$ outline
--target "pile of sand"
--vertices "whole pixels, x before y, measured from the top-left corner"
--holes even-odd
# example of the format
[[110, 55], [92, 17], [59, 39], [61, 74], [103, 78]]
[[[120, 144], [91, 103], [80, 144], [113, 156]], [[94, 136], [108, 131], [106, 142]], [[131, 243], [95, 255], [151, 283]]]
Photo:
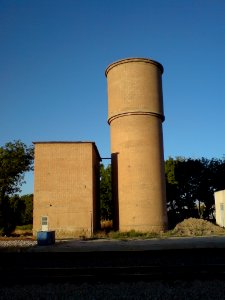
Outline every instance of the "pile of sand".
[[218, 226], [208, 221], [202, 219], [190, 218], [189, 218], [176, 225], [176, 226], [172, 231], [173, 234], [179, 236], [198, 236], [217, 235], [225, 235], [225, 229]]

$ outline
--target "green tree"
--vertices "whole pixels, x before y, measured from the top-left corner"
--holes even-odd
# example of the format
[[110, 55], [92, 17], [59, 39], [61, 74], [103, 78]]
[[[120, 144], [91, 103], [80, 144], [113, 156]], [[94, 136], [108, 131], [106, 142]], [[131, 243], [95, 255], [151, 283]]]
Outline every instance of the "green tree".
[[10, 211], [10, 215], [8, 217], [8, 221], [11, 225], [12, 229], [16, 226], [18, 225], [22, 225], [22, 213], [25, 209], [25, 206], [23, 201], [21, 201], [20, 196], [17, 194], [10, 197], [9, 196], [8, 205], [8, 210]]
[[23, 201], [25, 209], [22, 212], [21, 220], [22, 219], [21, 225], [25, 225], [32, 224], [33, 222], [33, 194], [28, 194], [20, 197], [21, 201]]
[[18, 140], [17, 141], [6, 143], [5, 146], [0, 147], [0, 225], [3, 229], [4, 234], [8, 234], [12, 229], [11, 211], [9, 203], [10, 196], [16, 193], [21, 191], [20, 188], [24, 181], [24, 172], [32, 170], [33, 158], [33, 147], [28, 147], [23, 143]]
[[195, 208], [195, 204], [193, 186], [192, 185], [193, 181], [193, 177], [192, 173], [193, 173], [191, 161], [181, 157], [175, 158], [177, 159], [169, 158], [165, 163], [166, 184], [167, 192], [167, 205], [169, 226], [172, 227], [184, 219], [192, 216], [196, 213]]
[[102, 163], [100, 166], [100, 216], [102, 220], [112, 220], [113, 216], [113, 212], [112, 195], [111, 174], [111, 165], [106, 166], [106, 168]]
[[215, 201], [214, 196], [214, 192], [216, 191], [225, 189], [225, 159], [219, 159], [213, 158], [209, 160], [202, 158], [202, 163], [204, 167], [204, 172], [202, 172], [199, 185], [199, 190], [198, 197], [199, 203], [203, 203], [204, 207], [203, 216], [206, 219], [212, 218], [213, 213], [215, 208], [214, 205]]
[[13, 195], [9, 200], [9, 204], [11, 213], [11, 221], [14, 226], [21, 225], [25, 225], [32, 224], [33, 220], [33, 194], [28, 194], [21, 196], [17, 195]]
[[165, 168], [167, 188], [167, 200], [168, 216], [169, 222], [172, 228], [177, 223], [188, 217], [203, 217], [206, 219], [212, 219], [214, 210], [214, 192], [221, 189], [225, 189], [225, 160], [213, 159], [209, 160], [204, 158], [196, 159], [177, 157], [176, 159], [170, 158], [165, 162]]

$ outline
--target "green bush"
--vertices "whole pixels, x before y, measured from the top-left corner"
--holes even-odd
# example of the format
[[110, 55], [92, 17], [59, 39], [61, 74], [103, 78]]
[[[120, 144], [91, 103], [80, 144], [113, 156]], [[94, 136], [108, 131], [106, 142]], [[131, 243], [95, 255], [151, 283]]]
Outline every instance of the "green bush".
[[141, 232], [133, 230], [132, 230], [125, 232], [113, 231], [108, 234], [108, 237], [114, 239], [132, 239], [139, 238], [144, 239], [161, 237], [161, 235], [157, 233], [151, 232]]
[[3, 236], [4, 234], [4, 228], [0, 228], [0, 236]]
[[28, 224], [26, 225], [16, 226], [15, 230], [23, 230], [26, 231], [24, 230], [29, 230], [29, 231], [33, 229], [33, 225], [32, 224]]

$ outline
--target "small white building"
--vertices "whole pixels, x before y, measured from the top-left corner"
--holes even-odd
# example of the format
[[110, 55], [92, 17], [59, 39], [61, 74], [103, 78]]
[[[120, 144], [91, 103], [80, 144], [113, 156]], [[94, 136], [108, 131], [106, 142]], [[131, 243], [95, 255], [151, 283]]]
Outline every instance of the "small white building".
[[221, 190], [214, 193], [215, 203], [216, 223], [220, 226], [223, 227], [225, 227], [225, 190]]

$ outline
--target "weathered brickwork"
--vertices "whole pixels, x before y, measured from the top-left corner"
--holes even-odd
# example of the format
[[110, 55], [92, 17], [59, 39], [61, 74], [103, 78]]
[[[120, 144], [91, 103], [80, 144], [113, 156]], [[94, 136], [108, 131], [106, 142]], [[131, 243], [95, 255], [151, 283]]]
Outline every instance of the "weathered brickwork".
[[37, 231], [43, 230], [41, 222], [43, 216], [48, 218], [48, 224], [47, 229], [56, 231], [56, 238], [76, 237], [83, 236], [90, 236], [97, 229], [98, 215], [98, 194], [99, 190], [98, 185], [100, 156], [94, 143], [88, 142], [35, 142], [34, 187], [34, 213], [33, 230], [35, 235]]
[[154, 231], [158, 232], [167, 228], [165, 181], [163, 150], [163, 145], [162, 122], [164, 119], [161, 76], [163, 71], [163, 66], [153, 60], [138, 58], [120, 60], [112, 64], [106, 69], [106, 73], [108, 84], [108, 123], [110, 124], [111, 144], [113, 178], [114, 200], [116, 209], [116, 213], [115, 217], [117, 226], [120, 231], [127, 231], [133, 229], [137, 231]]
[[[131, 58], [121, 60], [110, 65], [105, 72], [108, 83], [108, 121], [110, 128], [112, 167], [112, 187], [114, 203], [114, 218], [113, 222], [115, 229], [122, 231], [134, 230], [141, 231], [157, 231], [166, 230], [167, 226], [166, 202], [162, 123], [164, 119], [162, 88], [162, 78], [163, 69], [162, 65], [155, 61], [143, 58]], [[41, 230], [54, 230], [57, 238], [89, 236], [97, 229], [99, 220], [99, 163], [101, 159], [94, 143], [90, 142], [35, 142], [35, 151], [34, 194], [34, 221], [33, 226], [34, 234]]]

